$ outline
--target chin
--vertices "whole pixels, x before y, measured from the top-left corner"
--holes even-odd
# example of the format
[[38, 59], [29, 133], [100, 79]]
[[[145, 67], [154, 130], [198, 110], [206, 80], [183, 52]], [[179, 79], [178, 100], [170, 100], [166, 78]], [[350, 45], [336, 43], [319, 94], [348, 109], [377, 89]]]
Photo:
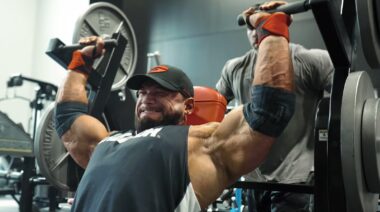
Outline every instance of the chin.
[[135, 124], [137, 132], [139, 132], [143, 131], [147, 129], [153, 128], [158, 126], [175, 125], [179, 125], [179, 124], [184, 122], [184, 118], [182, 114], [178, 113], [174, 114], [161, 116], [164, 118], [158, 120], [150, 117], [146, 117], [140, 118], [141, 119], [135, 121]]
[[138, 120], [136, 120], [135, 124], [137, 132], [139, 132], [143, 131], [147, 129], [148, 129], [163, 125], [160, 123], [162, 122], [161, 120], [157, 120], [147, 117], [145, 117]]

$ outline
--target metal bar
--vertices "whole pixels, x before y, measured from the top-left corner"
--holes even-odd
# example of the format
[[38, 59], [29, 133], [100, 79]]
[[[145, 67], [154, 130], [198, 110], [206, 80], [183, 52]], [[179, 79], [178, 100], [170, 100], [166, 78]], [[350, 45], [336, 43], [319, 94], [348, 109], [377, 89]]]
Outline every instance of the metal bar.
[[341, 160], [340, 137], [340, 126], [342, 98], [345, 81], [348, 75], [349, 68], [335, 68], [332, 91], [331, 95], [330, 106], [330, 112], [328, 132], [328, 144], [327, 142], [328, 156], [327, 160], [328, 162], [328, 183], [329, 203], [331, 211], [346, 211], [346, 198], [344, 185], [343, 181], [343, 177]]
[[[65, 69], [66, 69], [70, 62], [72, 57], [72, 53], [76, 50], [82, 49], [85, 45], [80, 44], [66, 45], [59, 39], [58, 38], [54, 38], [50, 40], [47, 51], [45, 53], [49, 56], [59, 64]], [[105, 48], [108, 49], [114, 48], [118, 44], [116, 40], [112, 39], [105, 39], [104, 42]]]
[[350, 67], [351, 62], [352, 48], [351, 42], [344, 22], [342, 18], [339, 14], [339, 9], [333, 4], [332, 0], [312, 0], [310, 3], [312, 12], [313, 12], [316, 22], [318, 26], [327, 49], [329, 53], [335, 67]]
[[[320, 31], [335, 68], [334, 76], [331, 94], [329, 110], [328, 131], [328, 139], [327, 143], [319, 143], [316, 147], [318, 148], [316, 154], [322, 154], [317, 156], [316, 179], [315, 186], [317, 187], [315, 197], [316, 201], [315, 208], [315, 212], [322, 212], [346, 211], [346, 204], [345, 191], [341, 166], [340, 137], [340, 114], [344, 84], [350, 69], [354, 52], [353, 47], [354, 41], [355, 13], [355, 0], [336, 1], [330, 0], [311, 0], [310, 5]], [[342, 5], [337, 5], [339, 1]], [[327, 177], [322, 175], [327, 173]]]
[[[112, 39], [116, 39], [117, 44], [105, 54], [100, 65], [97, 70], [91, 73], [88, 81], [92, 88], [96, 92], [90, 104], [89, 114], [94, 117], [103, 122], [103, 118], [102, 115], [104, 111], [105, 106], [107, 103], [111, 92], [111, 88], [122, 58], [125, 49], [127, 44], [127, 40], [120, 32], [112, 34]], [[75, 190], [83, 174], [84, 170], [78, 165], [69, 156], [67, 171], [67, 182], [70, 189]]]
[[303, 193], [314, 194], [314, 187], [313, 185], [301, 184], [286, 184], [280, 183], [260, 182], [240, 181], [239, 181], [235, 183], [230, 187], [236, 188], [251, 189], [256, 189], [272, 191], [282, 191], [298, 193]]
[[[303, 1], [291, 2], [287, 4], [283, 5], [271, 10], [265, 10], [265, 12], [272, 13], [279, 12], [283, 12], [289, 14], [289, 15], [292, 14], [300, 13], [308, 11], [310, 8], [310, 4], [309, 0], [305, 0]], [[242, 26], [246, 24], [246, 18], [241, 14], [237, 17], [238, 25], [241, 26]]]
[[112, 85], [118, 69], [120, 65], [120, 62], [127, 44], [127, 40], [120, 32], [113, 35], [117, 41], [118, 44], [116, 48], [112, 49], [112, 50], [109, 56], [110, 58], [105, 65], [106, 65], [104, 74], [101, 80], [101, 82], [98, 88], [94, 99], [90, 106], [91, 106], [90, 110], [90, 114], [102, 121], [102, 114], [109, 97], [111, 90]]
[[327, 146], [328, 136], [328, 126], [329, 112], [329, 108], [330, 98], [323, 98], [319, 103], [316, 113], [315, 130], [314, 134], [315, 136], [314, 161], [314, 183], [315, 187], [314, 200], [314, 211], [329, 211], [329, 207], [328, 200], [329, 196], [328, 189], [328, 150]]
[[16, 192], [14, 188], [0, 188], [0, 195], [9, 195], [7, 194], [11, 195], [14, 195]]
[[23, 175], [21, 183], [21, 187], [20, 206], [20, 212], [31, 212], [32, 210], [32, 206], [34, 191], [34, 185], [32, 185], [29, 181], [30, 178], [34, 175], [35, 167], [34, 165], [35, 161], [34, 157], [24, 157], [23, 168]]

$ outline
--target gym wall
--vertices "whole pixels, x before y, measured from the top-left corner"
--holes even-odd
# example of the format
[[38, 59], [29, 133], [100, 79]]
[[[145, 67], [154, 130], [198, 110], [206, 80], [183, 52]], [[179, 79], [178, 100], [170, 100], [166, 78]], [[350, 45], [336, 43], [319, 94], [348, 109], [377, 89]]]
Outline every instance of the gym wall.
[[[237, 26], [236, 19], [237, 15], [249, 6], [262, 1], [254, 0], [162, 0], [158, 1], [150, 0], [129, 1], [117, 0], [107, 0], [122, 9], [132, 24], [136, 34], [138, 45], [138, 62], [136, 72], [141, 73], [146, 72], [147, 60], [146, 53], [151, 52], [159, 51], [161, 55], [161, 62], [178, 66], [187, 71], [195, 84], [214, 87], [220, 74], [221, 69], [227, 59], [241, 55], [249, 49], [249, 45], [246, 37], [245, 28]], [[308, 48], [325, 48], [322, 38], [311, 11], [294, 15], [293, 18], [294, 21], [290, 28], [291, 42], [299, 43]], [[358, 70], [369, 69], [362, 55], [359, 55], [356, 67]], [[380, 87], [380, 80], [373, 76], [375, 87]], [[93, 0], [90, 2], [97, 2], [99, 1]], [[296, 0], [289, 0], [290, 3]]]
[[[148, 0], [131, 1], [115, 0], [107, 1], [121, 8], [131, 22], [135, 31], [138, 44], [138, 62], [136, 72], [141, 73], [146, 72], [147, 60], [147, 53], [152, 52], [159, 51], [161, 55], [161, 62], [171, 64], [182, 68], [188, 73], [195, 84], [214, 87], [220, 75], [220, 72], [227, 59], [244, 54], [250, 47], [247, 39], [245, 27], [238, 27], [236, 19], [237, 15], [249, 6], [255, 4], [256, 0], [162, 0], [158, 1]], [[308, 47], [325, 48], [318, 29], [310, 12], [294, 16], [295, 23], [291, 26], [291, 41], [303, 44]]]
[[[16, 0], [12, 1], [8, 1], [0, 6], [0, 18], [2, 21], [2, 33], [0, 33], [0, 45], [2, 49], [0, 53], [1, 62], [0, 63], [0, 100], [0, 111], [7, 114], [15, 123], [21, 123], [26, 131], [30, 132], [33, 127], [31, 122], [32, 112], [29, 106], [29, 100], [33, 100], [35, 96], [35, 90], [38, 86], [34, 83], [24, 82], [22, 86], [7, 89], [6, 85], [9, 78], [13, 75], [21, 74], [24, 76], [52, 83], [58, 85], [62, 80], [65, 74], [65, 70], [61, 68], [58, 64], [49, 58], [45, 53], [50, 39], [54, 37], [58, 37], [67, 43], [71, 43], [74, 25], [77, 18], [89, 5], [89, 0], [68, 0], [62, 1], [40, 0]], [[20, 96], [25, 98], [13, 98], [16, 96]], [[4, 100], [7, 94], [8, 98]]]

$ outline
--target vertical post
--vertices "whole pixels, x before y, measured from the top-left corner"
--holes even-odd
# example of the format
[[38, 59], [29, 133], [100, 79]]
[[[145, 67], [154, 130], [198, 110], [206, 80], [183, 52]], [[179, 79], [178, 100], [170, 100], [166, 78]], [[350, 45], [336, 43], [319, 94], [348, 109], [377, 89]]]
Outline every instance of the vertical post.
[[[315, 198], [317, 202], [315, 203], [316, 211], [325, 212], [346, 211], [346, 205], [345, 188], [343, 182], [340, 142], [340, 125], [342, 98], [344, 85], [352, 64], [352, 59], [355, 52], [353, 47], [355, 43], [354, 34], [356, 12], [355, 7], [355, 0], [346, 0], [341, 2], [342, 5], [338, 5], [338, 1], [330, 0], [310, 0], [310, 5], [320, 31], [335, 68], [331, 93], [329, 110], [327, 143], [317, 143], [316, 148], [316, 180], [315, 184], [316, 190]], [[327, 174], [328, 177], [320, 175], [321, 174]]]
[[314, 211], [330, 211], [328, 201], [329, 197], [328, 188], [328, 144], [327, 146], [328, 138], [328, 126], [329, 112], [329, 108], [330, 98], [324, 98], [319, 102], [316, 114], [315, 125], [315, 129], [314, 136], [315, 134], [314, 163]]

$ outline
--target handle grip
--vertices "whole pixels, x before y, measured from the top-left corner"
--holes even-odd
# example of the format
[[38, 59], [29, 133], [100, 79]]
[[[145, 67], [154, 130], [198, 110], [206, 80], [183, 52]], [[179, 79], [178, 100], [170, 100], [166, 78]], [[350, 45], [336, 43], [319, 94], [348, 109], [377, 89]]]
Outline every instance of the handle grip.
[[[264, 11], [269, 13], [282, 12], [283, 12], [289, 15], [303, 12], [308, 11], [310, 8], [310, 4], [309, 0], [305, 0], [305, 1], [294, 2], [283, 5], [271, 10], [257, 10], [260, 11]], [[239, 26], [242, 26], [246, 24], [246, 18], [244, 15], [240, 14], [239, 16], [238, 14], [237, 21]]]

